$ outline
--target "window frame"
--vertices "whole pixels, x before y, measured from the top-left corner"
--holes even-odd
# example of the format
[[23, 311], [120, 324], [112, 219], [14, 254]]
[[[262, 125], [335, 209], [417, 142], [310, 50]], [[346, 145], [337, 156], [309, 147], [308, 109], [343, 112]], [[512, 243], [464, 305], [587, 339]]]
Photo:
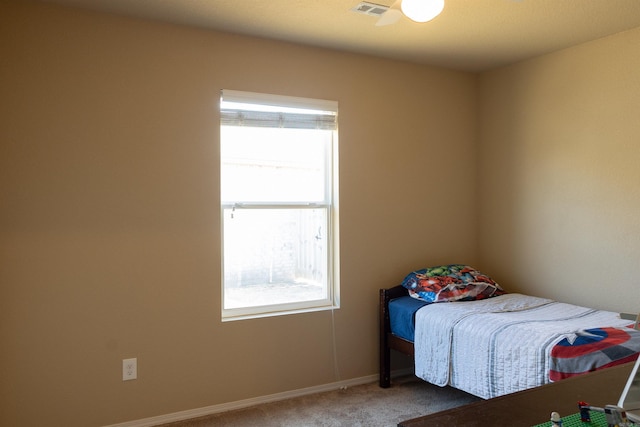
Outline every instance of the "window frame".
[[[222, 168], [223, 162], [221, 150], [219, 164], [220, 169], [221, 259], [221, 311], [222, 321], [229, 321], [335, 309], [339, 308], [339, 238], [338, 215], [338, 131], [337, 127], [338, 103], [333, 101], [238, 91], [221, 90], [220, 107], [220, 150], [222, 146], [222, 129], [227, 118], [223, 118], [225, 101], [246, 104], [330, 112], [335, 115], [335, 124], [333, 130], [326, 129], [327, 123], [321, 122], [318, 126], [331, 132], [331, 141], [325, 145], [324, 185], [325, 191], [324, 200], [315, 202], [293, 202], [289, 201], [276, 202], [222, 201]], [[327, 240], [326, 245], [326, 296], [320, 299], [265, 305], [225, 308], [225, 211], [247, 209], [253, 210], [270, 209], [322, 209], [326, 211]], [[278, 126], [263, 126], [271, 129]], [[307, 124], [303, 121], [302, 126], [306, 128]], [[279, 126], [284, 129], [290, 126]]]

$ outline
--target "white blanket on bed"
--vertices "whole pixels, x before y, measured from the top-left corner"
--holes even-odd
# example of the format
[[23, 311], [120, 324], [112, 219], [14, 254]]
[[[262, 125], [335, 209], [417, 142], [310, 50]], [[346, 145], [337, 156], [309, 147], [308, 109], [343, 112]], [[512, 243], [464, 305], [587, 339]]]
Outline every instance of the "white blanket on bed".
[[507, 294], [499, 297], [476, 301], [431, 304], [422, 308], [416, 313], [415, 328], [415, 372], [417, 376], [431, 383], [441, 386], [449, 385], [486, 399], [544, 384], [549, 382], [549, 356], [552, 347], [564, 337], [571, 339], [575, 332], [582, 329], [609, 326], [624, 326], [630, 322], [619, 318], [617, 313], [597, 310], [520, 294]]

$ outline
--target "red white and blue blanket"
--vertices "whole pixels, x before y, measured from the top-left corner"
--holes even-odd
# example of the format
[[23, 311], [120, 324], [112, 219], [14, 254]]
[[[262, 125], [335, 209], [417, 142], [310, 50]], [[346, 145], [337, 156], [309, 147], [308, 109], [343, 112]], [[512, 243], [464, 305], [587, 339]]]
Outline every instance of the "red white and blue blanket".
[[564, 338], [551, 349], [550, 381], [555, 381], [625, 363], [635, 361], [638, 357], [640, 349], [640, 331], [635, 329], [627, 328], [602, 327], [578, 331], [572, 336]]

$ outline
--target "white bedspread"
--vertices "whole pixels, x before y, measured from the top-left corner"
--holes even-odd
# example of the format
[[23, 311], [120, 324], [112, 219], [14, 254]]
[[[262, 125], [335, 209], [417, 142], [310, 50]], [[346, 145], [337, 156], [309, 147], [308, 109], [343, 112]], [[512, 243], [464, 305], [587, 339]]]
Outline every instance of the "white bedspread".
[[630, 322], [619, 318], [617, 313], [597, 310], [520, 294], [507, 294], [499, 297], [476, 301], [431, 304], [422, 308], [416, 313], [415, 330], [415, 372], [417, 376], [431, 383], [441, 386], [449, 385], [486, 399], [544, 384], [549, 382], [549, 357], [551, 349], [556, 343], [582, 329], [609, 326], [624, 326]]

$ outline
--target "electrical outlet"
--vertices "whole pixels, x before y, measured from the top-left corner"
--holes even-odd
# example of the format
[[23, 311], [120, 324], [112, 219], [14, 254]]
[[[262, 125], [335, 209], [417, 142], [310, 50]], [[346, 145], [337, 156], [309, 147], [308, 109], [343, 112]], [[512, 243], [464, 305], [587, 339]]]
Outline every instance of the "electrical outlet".
[[122, 376], [123, 381], [132, 380], [137, 379], [137, 358], [131, 358], [129, 359], [123, 359], [122, 364], [123, 371]]

